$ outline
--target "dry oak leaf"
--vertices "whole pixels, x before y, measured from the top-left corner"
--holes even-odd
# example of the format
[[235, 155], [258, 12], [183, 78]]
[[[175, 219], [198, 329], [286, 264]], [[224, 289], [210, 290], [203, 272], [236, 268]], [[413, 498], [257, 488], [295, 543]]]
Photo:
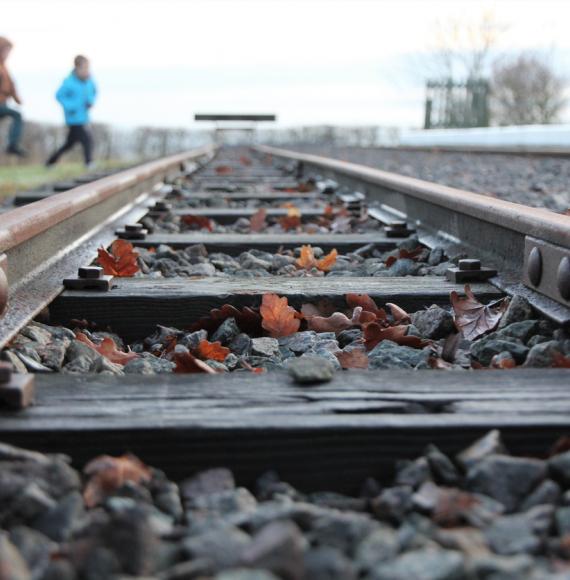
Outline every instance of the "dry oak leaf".
[[223, 362], [230, 352], [230, 349], [222, 346], [221, 342], [217, 341], [212, 343], [205, 339], [201, 340], [196, 350], [196, 354], [201, 358], [205, 360], [215, 360], [219, 362]]
[[269, 333], [271, 337], [277, 338], [290, 335], [298, 331], [300, 326], [300, 322], [299, 315], [294, 308], [288, 305], [288, 301], [286, 297], [281, 298], [275, 294], [268, 293], [263, 295], [260, 311], [262, 318], [262, 327]]
[[361, 368], [364, 369], [368, 368], [369, 361], [368, 356], [363, 346], [359, 348], [354, 348], [350, 350], [344, 350], [334, 353], [343, 369]]
[[300, 257], [296, 260], [296, 264], [300, 267], [308, 270], [314, 267], [324, 272], [328, 272], [336, 262], [338, 254], [337, 250], [334, 249], [328, 254], [319, 260], [316, 259], [311, 245], [303, 245], [301, 248]]
[[182, 222], [186, 225], [194, 229], [206, 229], [211, 232], [213, 231], [213, 225], [212, 220], [205, 216], [199, 216], [190, 214], [182, 217]]
[[319, 270], [324, 272], [328, 272], [336, 262], [337, 257], [338, 253], [336, 249], [332, 249], [331, 252], [316, 262], [316, 266]]
[[367, 350], [371, 350], [383, 340], [390, 340], [402, 346], [409, 346], [413, 348], [422, 348], [430, 343], [430, 342], [416, 336], [406, 334], [408, 329], [408, 325], [402, 325], [387, 327], [382, 327], [378, 322], [373, 322], [364, 326], [363, 333]]
[[175, 353], [173, 359], [176, 365], [174, 371], [175, 373], [182, 374], [200, 373], [217, 374], [217, 371], [215, 370], [203, 361], [195, 357], [193, 354], [184, 352], [185, 353]]
[[472, 292], [469, 285], [467, 283], [464, 288], [466, 296], [461, 298], [455, 290], [450, 293], [450, 300], [455, 314], [454, 319], [457, 329], [462, 332], [464, 337], [468, 340], [473, 340], [486, 333], [493, 330], [496, 327], [508, 305], [508, 299], [502, 299], [493, 303], [488, 305], [484, 305], [478, 301]]
[[317, 332], [333, 332], [338, 333], [354, 326], [354, 322], [341, 312], [336, 312], [329, 317], [313, 316], [307, 320], [308, 329]]
[[125, 240], [119, 239], [112, 242], [109, 252], [103, 248], [98, 248], [98, 262], [103, 269], [105, 275], [109, 275], [119, 277], [131, 277], [139, 271], [137, 260], [139, 253], [135, 251], [133, 245]]
[[151, 481], [153, 471], [133, 455], [127, 454], [119, 457], [104, 455], [97, 457], [88, 463], [84, 469], [84, 473], [90, 477], [84, 491], [84, 500], [87, 507], [92, 509], [127, 482], [131, 482], [136, 484]]
[[228, 175], [233, 173], [233, 169], [231, 166], [225, 165], [218, 165], [215, 169], [216, 173], [220, 175]]
[[376, 315], [376, 318], [380, 320], [385, 320], [387, 317], [386, 313], [383, 308], [378, 308], [376, 304], [373, 299], [366, 294], [358, 294], [350, 293], [345, 295], [345, 299], [347, 303], [350, 307], [354, 308], [358, 306], [362, 307], [363, 311], [371, 312]]
[[112, 362], [117, 364], [124, 365], [128, 363], [131, 360], [138, 358], [138, 354], [133, 352], [124, 352], [118, 349], [116, 344], [113, 339], [109, 337], [105, 337], [100, 344], [96, 344], [89, 339], [84, 333], [78, 332], [76, 334], [76, 340], [84, 343], [91, 348]]
[[265, 208], [260, 208], [254, 213], [250, 219], [250, 230], [253, 232], [258, 232], [262, 230], [267, 226], [266, 219], [267, 212]]

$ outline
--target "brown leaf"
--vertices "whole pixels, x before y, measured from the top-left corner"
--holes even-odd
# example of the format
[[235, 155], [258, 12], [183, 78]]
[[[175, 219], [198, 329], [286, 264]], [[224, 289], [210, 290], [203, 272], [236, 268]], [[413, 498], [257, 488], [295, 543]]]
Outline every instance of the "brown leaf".
[[358, 306], [362, 307], [364, 311], [371, 312], [375, 314], [378, 319], [386, 320], [386, 313], [383, 308], [378, 308], [376, 304], [372, 298], [365, 294], [360, 294], [348, 293], [345, 297], [347, 303], [350, 307], [354, 308]]
[[364, 326], [363, 333], [367, 350], [371, 350], [383, 340], [389, 340], [403, 346], [409, 346], [413, 348], [422, 348], [430, 343], [416, 336], [406, 334], [409, 326], [403, 325], [387, 327], [382, 327], [378, 322], [373, 322]]
[[410, 315], [404, 310], [395, 304], [391, 303], [388, 303], [385, 305], [389, 307], [393, 318], [396, 323], [401, 324], [410, 324], [411, 320]]
[[218, 165], [215, 169], [216, 173], [220, 175], [229, 175], [233, 173], [233, 169], [231, 166], [225, 165]]
[[466, 296], [461, 298], [455, 290], [450, 293], [450, 298], [455, 315], [454, 319], [457, 329], [462, 332], [465, 338], [469, 340], [473, 340], [482, 335], [492, 330], [496, 327], [508, 305], [508, 299], [502, 299], [490, 305], [484, 305], [478, 301], [471, 291], [470, 287], [467, 283], [464, 288]]
[[200, 373], [217, 374], [217, 371], [201, 360], [197, 358], [191, 353], [175, 353], [173, 359], [176, 365], [174, 372], [180, 374]]
[[308, 329], [317, 332], [333, 332], [337, 333], [352, 327], [354, 324], [344, 313], [336, 312], [327, 318], [318, 316], [314, 316], [308, 319]]
[[97, 457], [88, 463], [84, 469], [84, 473], [90, 477], [84, 491], [84, 500], [87, 507], [92, 508], [98, 505], [106, 498], [128, 482], [137, 484], [150, 481], [152, 477], [151, 469], [133, 455], [128, 454], [118, 457], [104, 455]]
[[316, 303], [307, 303], [303, 304], [301, 308], [301, 312], [307, 320], [313, 316], [318, 316], [327, 317], [333, 314], [336, 310], [334, 303], [330, 300], [325, 298], [320, 300]]
[[245, 155], [241, 155], [239, 159], [240, 159], [240, 163], [245, 166], [250, 166], [252, 165], [252, 161], [251, 158]]
[[570, 357], [567, 357], [563, 355], [563, 354], [559, 352], [555, 352], [553, 355], [553, 360], [552, 367], [559, 368], [570, 368]]
[[516, 362], [512, 356], [506, 357], [502, 357], [498, 354], [492, 357], [490, 365], [491, 368], [500, 369], [511, 369], [517, 367]]
[[353, 348], [350, 350], [344, 350], [334, 353], [343, 369], [360, 368], [364, 369], [368, 368], [368, 362], [369, 364], [368, 356], [363, 346], [358, 348]]
[[250, 230], [253, 232], [258, 232], [264, 229], [267, 225], [266, 218], [267, 212], [265, 208], [260, 208], [254, 213], [250, 219]]
[[201, 340], [196, 350], [196, 355], [205, 360], [215, 360], [220, 362], [224, 361], [230, 352], [230, 349], [221, 345], [221, 342], [217, 341], [212, 343], [205, 339]]
[[270, 336], [277, 338], [290, 335], [298, 331], [300, 325], [300, 321], [297, 316], [298, 314], [295, 309], [288, 305], [288, 301], [286, 297], [281, 298], [275, 294], [268, 293], [263, 295], [260, 311], [262, 319], [262, 327], [269, 332]]
[[116, 344], [113, 339], [109, 337], [105, 337], [100, 344], [95, 344], [83, 333], [77, 331], [76, 338], [78, 341], [82, 342], [112, 362], [117, 364], [124, 365], [128, 363], [131, 360], [138, 358], [139, 355], [133, 352], [126, 353], [118, 349]]
[[213, 231], [213, 223], [208, 217], [204, 216], [198, 216], [191, 214], [182, 216], [182, 222], [186, 225], [193, 229], [206, 229], [211, 232]]
[[248, 307], [244, 307], [241, 311], [229, 304], [224, 304], [220, 309], [212, 309], [209, 315], [201, 318], [191, 326], [190, 330], [194, 331], [202, 329], [206, 330], [211, 334], [228, 318], [234, 317], [238, 326], [242, 331], [251, 335], [258, 335], [262, 333], [261, 316], [258, 311]]
[[279, 224], [284, 231], [288, 231], [298, 229], [301, 225], [301, 218], [295, 215], [291, 216], [287, 215], [288, 216], [283, 216], [278, 220]]
[[392, 266], [398, 259], [410, 259], [416, 261], [418, 257], [422, 254], [423, 250], [422, 246], [418, 246], [418, 247], [411, 251], [402, 248], [398, 250], [398, 254], [395, 256], [389, 256], [385, 262], [385, 264], [388, 268]]
[[133, 245], [126, 240], [118, 239], [113, 242], [109, 252], [103, 248], [98, 248], [98, 262], [103, 269], [105, 275], [121, 277], [131, 277], [139, 271], [137, 260], [139, 253], [135, 251]]
[[324, 272], [328, 272], [336, 262], [338, 254], [337, 249], [332, 249], [331, 252], [316, 262], [316, 267], [320, 270]]
[[297, 266], [302, 267], [300, 268], [310, 269], [316, 265], [316, 262], [313, 250], [311, 245], [302, 245], [300, 253], [300, 257], [296, 261]]

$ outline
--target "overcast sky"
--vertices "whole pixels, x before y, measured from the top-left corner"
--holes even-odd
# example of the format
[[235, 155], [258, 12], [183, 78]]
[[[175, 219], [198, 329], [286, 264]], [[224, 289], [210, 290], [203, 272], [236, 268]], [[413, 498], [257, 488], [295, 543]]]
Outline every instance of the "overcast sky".
[[525, 49], [548, 51], [561, 71], [570, 70], [570, 0], [457, 0], [447, 1], [409, 0], [0, 0], [0, 34], [13, 40], [15, 47], [9, 64], [24, 99], [24, 115], [33, 120], [59, 122], [62, 116], [53, 95], [63, 77], [69, 72], [74, 54], [83, 53], [92, 58], [94, 76], [100, 91], [100, 99], [93, 111], [93, 120], [125, 127], [140, 125], [171, 126], [191, 126], [193, 112], [277, 112], [281, 126], [324, 124], [419, 126], [423, 120], [422, 56], [433, 44], [434, 21], [455, 18], [474, 23], [486, 9], [492, 9], [497, 20], [508, 27], [497, 48], [502, 53]]

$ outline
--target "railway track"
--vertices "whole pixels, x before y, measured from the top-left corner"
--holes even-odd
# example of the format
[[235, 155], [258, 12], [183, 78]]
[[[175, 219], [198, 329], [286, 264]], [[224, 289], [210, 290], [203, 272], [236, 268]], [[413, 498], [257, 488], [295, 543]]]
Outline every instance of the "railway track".
[[[369, 475], [388, 482], [398, 460], [419, 456], [429, 441], [451, 455], [491, 429], [499, 429], [511, 452], [538, 456], [569, 429], [570, 402], [568, 373], [570, 309], [570, 218], [344, 162], [265, 147], [250, 150], [206, 148], [133, 168], [2, 214], [0, 226], [0, 343], [4, 358], [22, 372], [5, 373], [0, 395], [11, 407], [0, 410], [0, 441], [49, 453], [68, 453], [80, 467], [95, 455], [131, 452], [179, 481], [201, 470], [223, 465], [231, 468], [238, 481], [249, 485], [270, 468], [299, 489], [351, 492]], [[454, 331], [450, 295], [455, 292], [455, 321], [473, 341], [467, 341]], [[464, 324], [474, 308], [478, 330]], [[465, 303], [466, 282], [478, 301]], [[112, 353], [102, 354], [102, 340], [112, 341]], [[119, 252], [131, 253], [130, 243], [138, 256], [119, 260]], [[106, 264], [115, 274], [105, 274], [96, 264]]]

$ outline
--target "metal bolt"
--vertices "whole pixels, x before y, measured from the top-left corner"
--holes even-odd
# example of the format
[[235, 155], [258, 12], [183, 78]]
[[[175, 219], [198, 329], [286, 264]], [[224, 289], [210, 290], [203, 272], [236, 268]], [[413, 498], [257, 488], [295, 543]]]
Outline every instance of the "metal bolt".
[[476, 259], [461, 259], [458, 263], [459, 269], [463, 271], [476, 271], [481, 269], [481, 264], [480, 260]]
[[78, 270], [78, 278], [85, 279], [99, 279], [103, 274], [103, 268], [95, 266], [87, 266], [85, 267], [80, 267]]
[[570, 260], [567, 256], [562, 258], [559, 265], [557, 273], [557, 285], [561, 296], [566, 300], [570, 300]]
[[528, 263], [527, 268], [528, 276], [530, 281], [534, 286], [538, 286], [540, 283], [542, 275], [542, 257], [539, 248], [535, 246], [530, 252], [528, 258]]
[[142, 230], [143, 229], [143, 225], [139, 223], [135, 223], [137, 224], [128, 224], [124, 226], [124, 230], [128, 232], [138, 232]]
[[0, 361], [0, 384], [6, 384], [10, 382], [12, 375], [13, 369], [13, 365], [8, 362]]
[[403, 221], [393, 221], [395, 222], [391, 222], [386, 226], [396, 230], [402, 230], [407, 229], [407, 222]]

